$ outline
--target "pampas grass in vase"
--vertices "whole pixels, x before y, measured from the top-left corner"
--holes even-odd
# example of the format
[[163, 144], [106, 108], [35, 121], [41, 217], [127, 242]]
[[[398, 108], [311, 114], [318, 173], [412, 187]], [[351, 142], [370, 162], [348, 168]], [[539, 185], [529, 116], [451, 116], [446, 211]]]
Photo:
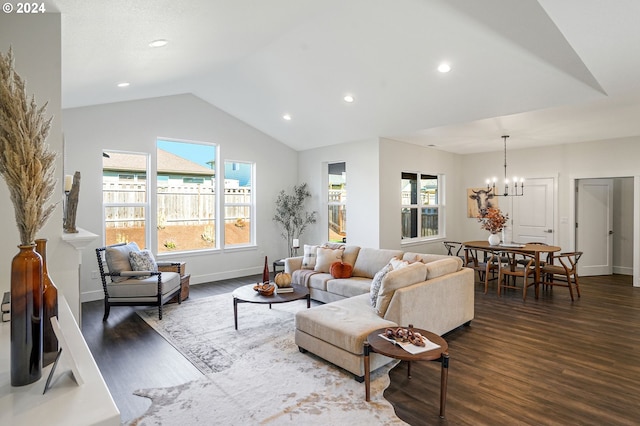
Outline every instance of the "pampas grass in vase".
[[43, 261], [35, 250], [36, 233], [43, 227], [55, 208], [55, 204], [46, 205], [53, 195], [55, 187], [55, 153], [50, 151], [46, 142], [52, 118], [44, 119], [46, 104], [38, 109], [34, 97], [27, 98], [25, 82], [15, 71], [13, 53], [11, 48], [6, 56], [0, 52], [0, 173], [6, 182], [13, 206], [20, 237], [19, 253], [13, 258], [11, 268], [11, 386], [20, 386], [32, 383], [40, 379], [42, 371]]

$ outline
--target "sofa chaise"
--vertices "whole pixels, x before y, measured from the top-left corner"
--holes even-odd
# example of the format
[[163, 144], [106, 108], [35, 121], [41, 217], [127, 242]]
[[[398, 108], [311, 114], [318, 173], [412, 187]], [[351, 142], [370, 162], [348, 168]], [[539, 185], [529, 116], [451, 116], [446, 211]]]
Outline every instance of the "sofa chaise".
[[[474, 271], [463, 267], [461, 258], [445, 255], [423, 254], [394, 250], [363, 248], [355, 246], [327, 246], [336, 253], [330, 259], [336, 263], [351, 266], [351, 276], [335, 278], [327, 269], [326, 263], [319, 254], [316, 265], [305, 265], [305, 256], [285, 259], [285, 272], [291, 273], [293, 284], [308, 286], [312, 298], [326, 304], [297, 312], [295, 320], [295, 341], [302, 352], [308, 351], [354, 374], [357, 380], [362, 380], [364, 373], [364, 360], [363, 345], [368, 334], [380, 328], [412, 325], [442, 335], [462, 325], [468, 325], [474, 316]], [[373, 353], [370, 359], [372, 371], [388, 363], [392, 359]], [[324, 253], [327, 247], [317, 246], [318, 253]], [[342, 250], [340, 261], [336, 259], [341, 253], [334, 250]]]

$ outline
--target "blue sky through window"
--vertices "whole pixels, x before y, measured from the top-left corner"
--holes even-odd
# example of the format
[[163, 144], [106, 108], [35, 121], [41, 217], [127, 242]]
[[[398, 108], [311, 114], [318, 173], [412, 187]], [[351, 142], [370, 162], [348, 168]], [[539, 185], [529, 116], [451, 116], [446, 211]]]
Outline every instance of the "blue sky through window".
[[174, 154], [184, 158], [208, 168], [211, 168], [211, 164], [207, 162], [215, 161], [215, 156], [216, 150], [215, 145], [201, 144], [197, 143], [181, 142], [158, 139], [157, 144], [158, 148]]

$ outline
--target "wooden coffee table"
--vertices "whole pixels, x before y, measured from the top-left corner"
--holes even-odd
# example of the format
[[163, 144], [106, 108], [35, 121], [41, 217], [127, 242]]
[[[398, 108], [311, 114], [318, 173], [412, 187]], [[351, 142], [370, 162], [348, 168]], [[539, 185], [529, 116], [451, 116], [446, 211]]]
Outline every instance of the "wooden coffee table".
[[245, 303], [268, 304], [270, 309], [272, 304], [285, 303], [306, 298], [307, 302], [307, 308], [310, 308], [310, 295], [308, 289], [302, 286], [291, 286], [295, 291], [287, 293], [275, 294], [268, 296], [263, 296], [253, 289], [255, 284], [251, 284], [240, 287], [233, 291], [234, 321], [236, 331], [238, 329], [237, 306], [240, 303]]
[[441, 363], [440, 406], [440, 417], [444, 419], [445, 413], [446, 397], [449, 361], [448, 346], [447, 342], [441, 337], [434, 333], [409, 326], [410, 328], [419, 333], [430, 341], [440, 346], [439, 348], [415, 354], [411, 354], [399, 346], [379, 336], [385, 332], [385, 328], [379, 329], [374, 331], [369, 334], [364, 344], [365, 396], [366, 401], [370, 401], [370, 352], [374, 352], [388, 357], [408, 362], [408, 378], [411, 379], [411, 361], [437, 361]]

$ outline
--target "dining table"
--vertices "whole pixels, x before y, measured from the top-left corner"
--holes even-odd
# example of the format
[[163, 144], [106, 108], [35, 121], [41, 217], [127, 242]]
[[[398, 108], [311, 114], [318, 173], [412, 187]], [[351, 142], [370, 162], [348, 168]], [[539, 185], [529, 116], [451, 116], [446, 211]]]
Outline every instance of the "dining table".
[[561, 251], [561, 247], [552, 245], [529, 243], [513, 243], [492, 245], [486, 240], [478, 240], [476, 241], [472, 241], [464, 242], [463, 245], [465, 253], [465, 265], [469, 265], [469, 250], [480, 250], [493, 253], [507, 251], [514, 251], [521, 252], [533, 255], [535, 260], [535, 283], [536, 285], [541, 283], [541, 254], [546, 253], [551, 257], [553, 253]]

